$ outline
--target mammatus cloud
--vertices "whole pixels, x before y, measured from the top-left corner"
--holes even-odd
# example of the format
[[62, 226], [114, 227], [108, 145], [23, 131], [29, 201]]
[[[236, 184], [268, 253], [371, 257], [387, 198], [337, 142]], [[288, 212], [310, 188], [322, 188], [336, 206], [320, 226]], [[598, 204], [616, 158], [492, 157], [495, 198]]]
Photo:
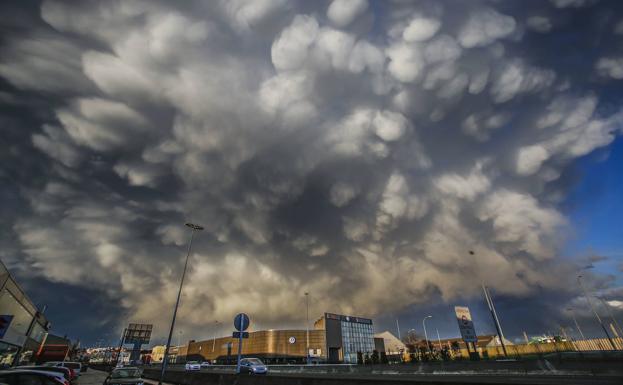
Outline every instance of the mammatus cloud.
[[[475, 2], [370, 3], [363, 1], [302, 2], [260, 1], [187, 2], [181, 5], [164, 2], [71, 2], [44, 0], [27, 35], [9, 33], [1, 47], [0, 75], [38, 116], [38, 124], [19, 128], [25, 140], [12, 146], [19, 155], [28, 152], [40, 165], [29, 179], [22, 179], [18, 194], [29, 209], [6, 223], [17, 237], [10, 250], [19, 249], [19, 256], [3, 255], [51, 281], [100, 287], [112, 298], [120, 298], [131, 319], [155, 321], [159, 333], [164, 335], [189, 235], [182, 223], [193, 220], [207, 228], [196, 236], [181, 311], [181, 328], [198, 328], [213, 319], [225, 320], [243, 309], [264, 325], [300, 321], [303, 292], [311, 292], [319, 305], [315, 312], [336, 311], [374, 316], [438, 298], [453, 302], [478, 294], [481, 280], [507, 296], [530, 296], [537, 290], [566, 291], [573, 266], [558, 256], [570, 224], [557, 206], [568, 188], [559, 178], [576, 159], [611, 143], [620, 132], [622, 111], [608, 106], [598, 92], [604, 80], [621, 80], [621, 50], [604, 43], [591, 49], [582, 78], [558, 61], [554, 51], [544, 46], [551, 34], [568, 34], [573, 18], [565, 13], [594, 2], [560, 0], [542, 4], [526, 13], [517, 10], [534, 4]], [[618, 33], [618, 20], [612, 20], [608, 35]], [[543, 46], [532, 46], [531, 39], [542, 39]]]

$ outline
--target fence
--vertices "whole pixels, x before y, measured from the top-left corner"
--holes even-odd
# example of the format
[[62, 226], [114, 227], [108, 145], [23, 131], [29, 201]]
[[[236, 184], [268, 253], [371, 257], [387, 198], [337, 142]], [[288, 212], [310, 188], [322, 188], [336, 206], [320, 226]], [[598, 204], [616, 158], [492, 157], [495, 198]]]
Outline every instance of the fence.
[[[623, 338], [612, 338], [615, 349], [607, 338], [594, 339], [538, 344], [520, 344], [506, 345], [508, 356], [513, 357], [569, 352], [585, 352], [606, 351], [623, 350]], [[504, 352], [501, 346], [478, 348], [481, 357], [496, 358], [500, 358], [504, 357]], [[456, 358], [465, 357], [469, 357], [467, 349], [460, 349], [459, 351], [455, 351], [453, 355]]]

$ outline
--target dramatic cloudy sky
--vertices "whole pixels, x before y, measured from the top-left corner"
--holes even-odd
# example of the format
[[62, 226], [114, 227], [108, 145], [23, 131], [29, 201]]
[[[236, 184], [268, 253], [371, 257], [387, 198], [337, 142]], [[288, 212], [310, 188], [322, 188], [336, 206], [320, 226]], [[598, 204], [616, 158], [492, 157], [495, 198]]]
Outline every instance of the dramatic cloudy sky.
[[184, 339], [210, 336], [214, 319], [228, 324], [237, 311], [249, 312], [257, 327], [304, 327], [304, 291], [312, 292], [312, 316], [328, 311], [374, 317], [379, 329], [391, 328], [399, 318], [404, 329], [420, 327], [423, 315], [432, 314], [443, 335], [457, 335], [451, 307], [458, 303], [472, 305], [480, 332], [492, 331], [479, 286], [484, 281], [496, 297], [507, 334], [537, 333], [572, 325], [567, 307], [573, 307], [587, 335], [599, 332], [575, 281], [582, 268], [587, 288], [607, 301], [619, 317], [623, 314], [621, 170], [623, 155], [623, 4], [619, 1], [566, 0], [538, 1], [292, 1], [280, 0], [164, 1], [19, 1], [0, 4], [0, 164], [0, 256], [39, 305], [48, 304], [54, 331], [93, 343], [101, 338], [112, 341], [126, 322], [154, 322], [157, 341], [165, 336], [190, 234], [183, 224], [188, 220], [206, 226], [195, 238], [179, 319]]

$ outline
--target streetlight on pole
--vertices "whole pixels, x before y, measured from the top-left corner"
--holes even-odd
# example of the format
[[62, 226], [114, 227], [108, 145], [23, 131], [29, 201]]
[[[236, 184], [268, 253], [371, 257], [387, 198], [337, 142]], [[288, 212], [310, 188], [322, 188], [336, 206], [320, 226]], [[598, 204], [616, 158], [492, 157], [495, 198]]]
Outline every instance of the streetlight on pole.
[[217, 320], [216, 319], [215, 324], [213, 336], [213, 341], [212, 352], [216, 351], [215, 350], [215, 346], [216, 334], [219, 321]]
[[612, 340], [609, 333], [608, 332], [600, 317], [596, 311], [593, 305], [583, 284], [581, 279], [582, 275], [581, 274], [577, 276], [577, 278], [578, 282], [585, 295], [587, 301], [591, 309], [595, 315], [599, 323], [607, 337], [613, 349], [613, 350], [617, 350], [616, 346]]
[[581, 329], [578, 323], [574, 313], [573, 308], [569, 307], [569, 308], [565, 309], [570, 312], [575, 325], [583, 341], [584, 340], [585, 340], [584, 334], [583, 334]]
[[620, 336], [623, 337], [623, 330], [619, 325], [612, 311], [610, 306], [607, 301], [606, 302], [603, 298], [599, 298], [602, 303], [608, 312], [613, 323], [613, 324], [612, 328], [615, 329]]
[[425, 324], [426, 319], [431, 318], [433, 317], [430, 315], [429, 315], [425, 317], [424, 318], [422, 322], [425, 336], [425, 341], [427, 349], [432, 356], [432, 351], [431, 351], [429, 342], [428, 341], [427, 332]]
[[310, 363], [309, 348], [309, 292], [305, 292], [304, 294], [306, 299], [306, 362], [309, 366]]
[[182, 290], [185, 277], [190, 254], [193, 239], [195, 231], [199, 231], [205, 229], [201, 226], [196, 224], [190, 223], [184, 224], [191, 229], [191, 233], [190, 240], [188, 245], [187, 254], [185, 261], [183, 272], [181, 279], [176, 302], [174, 309], [173, 315], [167, 341], [165, 348], [162, 365], [161, 374], [159, 380], [158, 385], [162, 385], [167, 364], [169, 351], [173, 332], [180, 300]]

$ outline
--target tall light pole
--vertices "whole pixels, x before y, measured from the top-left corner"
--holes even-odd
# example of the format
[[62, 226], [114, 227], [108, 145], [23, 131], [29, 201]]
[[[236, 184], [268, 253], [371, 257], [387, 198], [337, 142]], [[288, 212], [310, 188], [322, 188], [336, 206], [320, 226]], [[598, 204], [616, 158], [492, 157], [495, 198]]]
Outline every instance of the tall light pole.
[[504, 340], [504, 336], [503, 333], [492, 298], [489, 291], [488, 287], [486, 287], [483, 282], [482, 286], [488, 306], [495, 324], [496, 330], [499, 337], [500, 341], [505, 357], [509, 357], [508, 356]]
[[309, 348], [309, 293], [305, 291], [306, 305], [306, 362], [309, 366], [310, 363]]
[[610, 306], [603, 298], [599, 298], [602, 303], [608, 312], [611, 319], [613, 323], [613, 328], [616, 327], [616, 329], [619, 335], [623, 336], [623, 330], [619, 325], [612, 311]]
[[427, 332], [425, 324], [426, 319], [431, 318], [433, 317], [430, 315], [427, 316], [423, 318], [425, 319], [422, 320], [423, 328], [425, 336], [425, 341], [427, 348], [427, 349], [432, 356], [432, 351], [431, 351], [429, 342], [428, 341]]
[[437, 327], [436, 330], [438, 338], [438, 343], [440, 351], [441, 353], [442, 349], [442, 346], [440, 336], [440, 335]]
[[174, 309], [173, 315], [167, 341], [165, 348], [162, 365], [161, 373], [158, 385], [162, 385], [167, 364], [168, 360], [168, 355], [175, 324], [178, 309], [182, 290], [186, 272], [190, 254], [191, 250], [192, 243], [195, 231], [199, 231], [205, 229], [201, 226], [196, 224], [190, 223], [184, 224], [191, 229], [191, 233], [190, 240], [188, 245], [187, 254], [185, 261], [183, 272], [181, 279], [176, 302]]
[[216, 320], [215, 323], [214, 331], [213, 336], [213, 341], [212, 352], [216, 351], [215, 350], [215, 345], [216, 335], [218, 324], [218, 320]]
[[582, 282], [582, 275], [578, 275], [577, 278], [579, 285], [584, 293], [587, 301], [591, 309], [595, 315], [599, 323], [607, 337], [613, 349], [613, 350], [617, 350], [616, 346], [612, 340], [606, 328], [601, 319], [601, 318], [596, 311], [594, 307]]
[[585, 337], [581, 330], [574, 313], [573, 308], [570, 307], [570, 308], [565, 309], [570, 312], [575, 325], [583, 341], [584, 339], [585, 341]]

